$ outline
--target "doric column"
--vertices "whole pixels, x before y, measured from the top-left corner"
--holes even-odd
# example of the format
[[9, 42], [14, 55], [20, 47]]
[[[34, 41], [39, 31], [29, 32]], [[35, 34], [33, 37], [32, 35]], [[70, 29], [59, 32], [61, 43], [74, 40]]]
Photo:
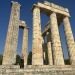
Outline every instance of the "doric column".
[[66, 17], [65, 16], [63, 20], [64, 24], [64, 29], [66, 37], [68, 49], [69, 51], [70, 61], [72, 65], [75, 65], [75, 45], [73, 36], [70, 24], [69, 19], [67, 16]]
[[42, 36], [42, 41], [43, 53], [43, 63], [45, 60], [45, 44], [44, 46], [45, 42], [44, 37], [46, 36]]
[[38, 7], [34, 7], [33, 12], [33, 39], [32, 44], [33, 42], [32, 47], [32, 65], [43, 65], [43, 57], [42, 44], [42, 40], [41, 31], [40, 24], [41, 26], [40, 17], [40, 9]]
[[8, 30], [7, 35], [5, 46], [4, 51], [3, 59], [3, 63], [4, 65], [7, 64], [12, 65], [10, 64], [15, 64], [16, 60], [16, 55], [17, 51], [16, 53], [17, 47], [18, 36], [19, 24], [20, 10], [20, 4], [17, 3], [19, 2], [12, 2], [12, 8], [10, 18]]
[[50, 23], [51, 31], [51, 36], [53, 49], [53, 53], [54, 61], [54, 65], [64, 65], [64, 61], [63, 56], [61, 44], [59, 33], [58, 26], [56, 13], [54, 12], [50, 15], [50, 19], [51, 25]]
[[47, 32], [47, 45], [48, 53], [48, 57], [49, 65], [53, 65], [53, 63], [52, 52], [51, 41], [51, 37], [49, 32]]
[[47, 48], [47, 44], [45, 42], [43, 45], [43, 59], [44, 65], [48, 64], [48, 55]]
[[23, 37], [22, 50], [22, 54], [24, 61], [24, 65], [27, 65], [28, 51], [27, 52], [28, 48], [28, 29], [29, 28], [25, 27], [23, 33]]

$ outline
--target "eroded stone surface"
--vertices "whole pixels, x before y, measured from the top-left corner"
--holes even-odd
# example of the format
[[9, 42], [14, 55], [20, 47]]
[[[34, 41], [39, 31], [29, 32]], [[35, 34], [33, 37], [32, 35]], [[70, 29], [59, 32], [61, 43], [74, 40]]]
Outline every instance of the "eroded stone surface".
[[49, 32], [47, 32], [47, 43], [48, 53], [48, 57], [49, 65], [53, 65], [53, 60], [52, 53], [53, 55], [52, 50], [51, 41], [51, 37]]
[[51, 25], [50, 23], [51, 29], [51, 38], [52, 42], [53, 52], [54, 64], [57, 65], [64, 65], [64, 60], [62, 50], [60, 38], [58, 27], [57, 18], [56, 13], [53, 12], [50, 16]]
[[28, 51], [28, 28], [26, 27], [25, 26], [23, 34], [23, 38], [22, 49], [22, 56], [24, 60], [24, 65], [27, 65]]
[[75, 46], [74, 39], [71, 28], [69, 20], [69, 17], [66, 16], [63, 20], [64, 24], [64, 29], [66, 37], [68, 49], [69, 55], [70, 53], [70, 61], [72, 65], [75, 65]]
[[15, 64], [16, 60], [16, 55], [17, 51], [16, 53], [17, 47], [18, 36], [19, 24], [20, 10], [20, 4], [19, 4], [16, 2], [12, 2], [12, 9], [11, 13], [10, 18], [8, 29], [6, 41], [4, 50], [3, 59], [3, 63], [1, 64], [5, 64], [3, 65], [7, 64], [11, 65], [9, 64]]
[[32, 41], [33, 39], [32, 44], [32, 65], [43, 65], [43, 55], [42, 44], [42, 40], [41, 29], [40, 24], [41, 26], [40, 17], [40, 9], [37, 7], [33, 9], [33, 37]]

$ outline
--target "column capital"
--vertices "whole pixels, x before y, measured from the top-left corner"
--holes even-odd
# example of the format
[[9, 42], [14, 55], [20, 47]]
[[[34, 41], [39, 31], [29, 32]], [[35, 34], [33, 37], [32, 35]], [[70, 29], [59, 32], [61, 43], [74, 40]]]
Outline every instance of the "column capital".
[[34, 4], [32, 8], [32, 12], [36, 9], [38, 8], [40, 11], [40, 8], [36, 5]]
[[13, 4], [15, 4], [21, 6], [18, 2], [12, 1], [10, 2]]

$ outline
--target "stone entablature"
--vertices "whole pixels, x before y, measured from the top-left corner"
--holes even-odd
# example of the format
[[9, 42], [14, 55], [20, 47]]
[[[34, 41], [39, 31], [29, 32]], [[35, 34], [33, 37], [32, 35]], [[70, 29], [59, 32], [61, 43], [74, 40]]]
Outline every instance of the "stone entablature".
[[62, 14], [64, 16], [69, 16], [70, 18], [70, 16], [69, 12], [67, 8], [64, 8], [55, 4], [51, 3], [45, 3], [47, 4], [43, 3], [38, 2], [38, 3], [33, 5], [33, 9], [35, 7], [39, 7], [40, 8], [42, 12], [47, 12], [47, 15], [50, 15], [52, 11], [53, 12], [58, 13], [58, 14]]
[[44, 1], [44, 4], [54, 8], [59, 10], [64, 11], [69, 13], [69, 10], [68, 9], [61, 6], [57, 5], [53, 3], [47, 2], [49, 1]]

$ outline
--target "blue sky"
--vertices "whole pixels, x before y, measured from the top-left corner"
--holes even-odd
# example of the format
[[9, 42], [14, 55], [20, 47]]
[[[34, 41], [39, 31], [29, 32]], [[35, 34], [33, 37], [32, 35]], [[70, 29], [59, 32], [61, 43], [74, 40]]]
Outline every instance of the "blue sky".
[[[6, 36], [8, 26], [9, 20], [11, 9], [11, 1], [13, 0], [0, 0], [0, 54], [2, 54], [4, 49], [4, 47]], [[20, 11], [21, 14], [20, 19], [26, 21], [27, 25], [29, 28], [29, 37], [28, 40], [29, 38], [28, 44], [29, 42], [28, 49], [30, 52], [32, 45], [32, 11], [31, 13], [32, 6], [33, 4], [38, 2], [39, 1], [44, 1], [42, 0], [14, 0], [12, 1], [16, 1], [20, 3], [21, 5], [21, 13]], [[52, 2], [56, 4], [60, 5], [69, 9], [71, 17], [70, 20], [71, 25], [74, 37], [75, 37], [75, 8], [74, 10], [75, 6], [75, 0], [46, 0], [48, 1], [52, 3]], [[61, 25], [60, 31], [61, 29], [60, 33], [61, 31], [62, 45], [64, 51], [64, 55], [66, 59], [67, 57], [67, 51], [66, 53], [67, 48], [66, 50], [65, 39], [63, 38], [66, 38], [62, 35], [64, 35], [63, 26]], [[44, 26], [47, 22], [49, 19], [50, 18], [45, 15], [41, 14], [41, 18], [42, 22], [41, 21], [42, 25], [42, 28], [44, 28]], [[21, 45], [22, 41], [19, 41], [18, 50], [19, 55], [21, 51]], [[20, 28], [20, 34], [19, 32], [20, 36], [19, 34], [19, 40], [23, 40], [22, 39], [21, 35], [22, 37], [22, 31]]]

